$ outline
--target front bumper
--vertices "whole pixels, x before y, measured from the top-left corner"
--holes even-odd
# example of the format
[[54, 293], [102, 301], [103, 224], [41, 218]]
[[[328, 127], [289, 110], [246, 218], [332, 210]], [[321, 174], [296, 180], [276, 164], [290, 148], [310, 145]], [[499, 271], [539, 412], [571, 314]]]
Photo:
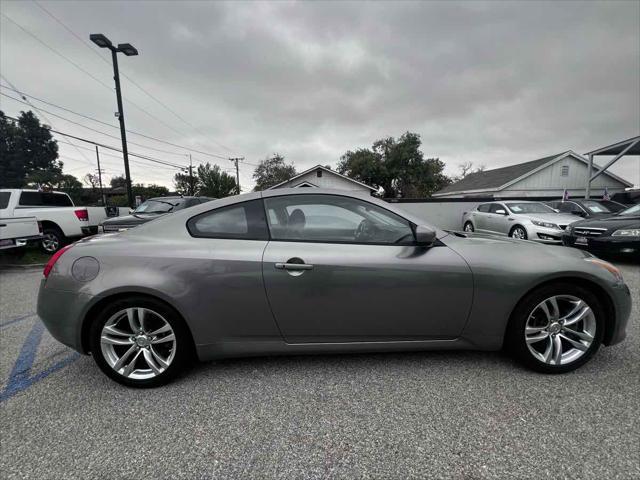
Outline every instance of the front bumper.
[[562, 240], [563, 230], [548, 228], [531, 224], [527, 226], [528, 239], [534, 241], [542, 243], [553, 244], [561, 244]]
[[[567, 246], [584, 249], [595, 253], [608, 254], [619, 254], [626, 255], [632, 258], [640, 258], [640, 239], [631, 239], [628, 237], [615, 236], [585, 237], [579, 237], [569, 234], [562, 235], [562, 243]], [[585, 238], [585, 243], [575, 243], [579, 238]]]
[[82, 321], [86, 312], [85, 311], [92, 297], [88, 295], [80, 293], [47, 288], [46, 279], [42, 278], [39, 290], [37, 306], [37, 314], [53, 337], [60, 342], [81, 353], [86, 353], [82, 345]]

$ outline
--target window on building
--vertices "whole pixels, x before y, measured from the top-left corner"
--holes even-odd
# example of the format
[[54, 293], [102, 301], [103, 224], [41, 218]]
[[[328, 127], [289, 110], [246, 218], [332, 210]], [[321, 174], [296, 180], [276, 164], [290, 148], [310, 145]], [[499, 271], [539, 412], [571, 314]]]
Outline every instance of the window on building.
[[563, 176], [565, 177], [569, 175], [569, 165], [563, 165], [561, 171], [561, 176]]
[[319, 178], [323, 177], [322, 176], [323, 171], [320, 169], [318, 169], [317, 172], [317, 177]]

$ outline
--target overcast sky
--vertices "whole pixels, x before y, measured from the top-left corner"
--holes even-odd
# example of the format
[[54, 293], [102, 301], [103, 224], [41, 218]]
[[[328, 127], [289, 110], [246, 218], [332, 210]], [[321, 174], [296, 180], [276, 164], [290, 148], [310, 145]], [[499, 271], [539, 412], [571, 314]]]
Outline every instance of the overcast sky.
[[[90, 33], [104, 33], [116, 43], [131, 42], [141, 53], [136, 57], [120, 57], [120, 71], [154, 96], [150, 97], [123, 77], [127, 129], [222, 157], [223, 159], [192, 152], [194, 164], [209, 161], [233, 172], [229, 156], [246, 156], [240, 172], [243, 190], [253, 186], [251, 175], [257, 161], [278, 151], [300, 171], [318, 164], [335, 166], [344, 151], [369, 146], [377, 139], [413, 131], [421, 134], [425, 157], [438, 157], [446, 163], [448, 175], [457, 173], [459, 163], [467, 161], [493, 168], [530, 160], [571, 149], [580, 153], [640, 134], [640, 2], [392, 2], [234, 3], [210, 2], [39, 2], [2, 0], [0, 73], [20, 91], [117, 127], [115, 99], [108, 51], [84, 44], [64, 27], [86, 41]], [[44, 112], [55, 129], [119, 147], [119, 131], [34, 100], [34, 105], [94, 129], [109, 133], [114, 139]], [[188, 164], [188, 151], [130, 134], [129, 150], [179, 164]], [[92, 146], [75, 141], [76, 147], [59, 144], [66, 171], [80, 177], [96, 168]], [[171, 187], [174, 169], [132, 158], [133, 182], [158, 183]], [[622, 159], [612, 171], [640, 185], [640, 158]], [[107, 177], [124, 172], [121, 158], [102, 156]], [[10, 116], [30, 107], [1, 96], [0, 107]], [[3, 94], [15, 96], [14, 92], [3, 88]]]

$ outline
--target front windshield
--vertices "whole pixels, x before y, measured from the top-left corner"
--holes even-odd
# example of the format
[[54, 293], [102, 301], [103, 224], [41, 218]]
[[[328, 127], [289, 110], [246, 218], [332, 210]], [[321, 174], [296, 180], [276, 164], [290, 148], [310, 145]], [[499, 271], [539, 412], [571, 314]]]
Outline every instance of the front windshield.
[[166, 213], [171, 211], [177, 204], [162, 200], [156, 199], [151, 199], [144, 202], [134, 210], [134, 213]]
[[530, 203], [507, 203], [508, 208], [515, 214], [545, 213], [556, 213], [554, 209], [543, 204], [538, 202], [532, 202]]
[[594, 201], [582, 201], [582, 205], [588, 210], [592, 213], [611, 213], [611, 211], [601, 203]]
[[627, 216], [640, 215], [640, 204], [631, 207], [618, 213], [618, 215], [623, 216]]

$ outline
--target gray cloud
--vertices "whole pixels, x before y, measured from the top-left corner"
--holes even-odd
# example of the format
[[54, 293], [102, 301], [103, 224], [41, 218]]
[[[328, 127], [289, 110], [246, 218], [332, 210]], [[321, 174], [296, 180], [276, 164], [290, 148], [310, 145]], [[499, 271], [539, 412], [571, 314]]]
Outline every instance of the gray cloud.
[[[220, 2], [42, 2], [44, 6], [82, 37], [96, 31], [137, 46], [141, 56], [122, 59], [122, 70], [198, 128], [193, 130], [124, 80], [125, 96], [172, 126], [172, 130], [126, 103], [128, 128], [221, 155], [242, 154], [250, 164], [278, 151], [301, 170], [318, 163], [334, 165], [345, 150], [369, 145], [378, 138], [411, 130], [422, 134], [425, 155], [441, 157], [453, 174], [460, 162], [468, 160], [492, 168], [569, 149], [580, 152], [638, 134], [640, 130], [640, 4], [636, 2], [393, 2], [224, 3]], [[113, 123], [114, 97], [108, 90], [42, 46], [3, 18], [0, 57], [1, 72], [24, 91]], [[111, 81], [110, 67], [31, 2], [4, 2], [2, 11], [109, 85]], [[170, 184], [171, 170], [138, 165], [134, 167], [135, 180]], [[91, 151], [84, 160], [73, 147], [62, 145], [66, 164], [77, 176], [90, 168]], [[135, 150], [185, 164], [184, 152], [131, 136], [132, 141], [179, 153], [166, 154], [131, 146]], [[625, 159], [614, 170], [640, 185], [640, 159]], [[118, 142], [54, 118], [50, 119], [60, 129], [113, 144]], [[107, 169], [115, 175], [123, 170], [116, 158], [107, 159]], [[1, 107], [11, 114], [23, 107], [3, 98]], [[252, 166], [243, 166], [242, 184], [249, 188]], [[231, 169], [231, 163], [219, 159], [221, 166]], [[194, 153], [197, 162], [208, 158]]]

